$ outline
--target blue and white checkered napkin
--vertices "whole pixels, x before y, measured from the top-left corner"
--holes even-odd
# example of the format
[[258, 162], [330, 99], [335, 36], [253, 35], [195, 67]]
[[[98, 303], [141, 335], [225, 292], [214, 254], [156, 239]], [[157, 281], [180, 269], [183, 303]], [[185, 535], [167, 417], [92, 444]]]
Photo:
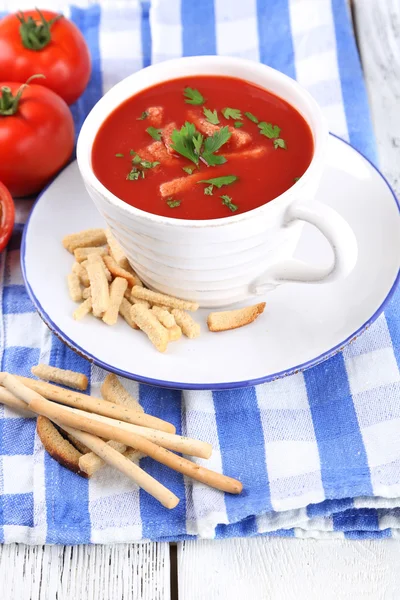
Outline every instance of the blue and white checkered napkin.
[[[142, 466], [182, 499], [176, 510], [168, 511], [118, 473], [106, 467], [88, 482], [65, 470], [45, 453], [35, 433], [35, 423], [1, 407], [0, 418], [0, 542], [55, 543], [120, 542], [144, 539], [177, 540], [193, 536], [213, 537], [250, 536], [264, 534], [305, 537], [344, 536], [352, 538], [398, 536], [400, 529], [400, 363], [399, 292], [383, 316], [341, 354], [303, 373], [254, 388], [223, 392], [183, 392], [159, 389], [127, 382], [131, 391], [138, 396], [146, 411], [174, 422], [179, 433], [212, 442], [214, 452], [208, 466], [243, 480], [244, 493], [236, 498], [192, 482], [147, 458], [142, 460]], [[296, 78], [319, 100], [333, 130], [373, 158], [374, 147], [364, 85], [345, 0], [180, 0], [157, 0], [152, 3], [130, 1], [83, 9], [71, 8], [68, 13], [85, 34], [93, 56], [93, 73], [88, 90], [73, 109], [77, 126], [104, 91], [128, 74], [153, 62], [183, 55], [224, 53], [262, 61]], [[97, 395], [105, 373], [74, 354], [49, 333], [36, 314], [24, 288], [19, 265], [19, 247], [22, 228], [31, 207], [30, 201], [17, 201], [17, 225], [7, 253], [1, 257], [1, 305], [2, 369], [26, 376], [37, 361], [79, 370], [90, 376], [92, 393]]]

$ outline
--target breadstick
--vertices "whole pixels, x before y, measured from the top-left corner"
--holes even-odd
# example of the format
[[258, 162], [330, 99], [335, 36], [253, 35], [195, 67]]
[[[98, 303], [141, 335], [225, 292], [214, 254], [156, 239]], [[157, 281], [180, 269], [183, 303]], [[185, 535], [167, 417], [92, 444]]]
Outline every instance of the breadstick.
[[[89, 452], [79, 459], [79, 468], [90, 477], [99, 470], [106, 464], [99, 456], [92, 452]], [[141, 453], [132, 448], [128, 448], [124, 445], [113, 441], [108, 441], [107, 444], [133, 462], [136, 462], [145, 456]]]
[[125, 270], [129, 268], [129, 262], [122, 248], [113, 235], [110, 229], [106, 229], [105, 232], [109, 249], [110, 255], [119, 266]]
[[72, 413], [65, 408], [46, 400], [40, 395], [26, 387], [16, 377], [3, 372], [0, 376], [0, 382], [10, 391], [29, 405], [29, 409], [37, 413], [59, 422], [61, 427], [67, 426], [94, 434], [106, 439], [112, 439], [134, 448], [157, 461], [187, 476], [223, 491], [238, 494], [242, 492], [242, 485], [239, 481], [204, 468], [163, 448], [140, 436], [110, 425], [95, 423], [89, 418]]
[[107, 249], [103, 247], [89, 247], [87, 248], [76, 248], [74, 251], [75, 260], [80, 263], [86, 260], [90, 254], [98, 254], [101, 256], [103, 256], [107, 254]]
[[140, 299], [135, 297], [131, 294], [130, 296], [130, 300], [132, 303], [133, 304], [140, 304], [146, 307], [147, 308], [151, 308], [151, 306], [149, 302], [145, 300]]
[[80, 431], [68, 426], [64, 426], [65, 430], [70, 433], [80, 441], [86, 445], [106, 462], [127, 476], [143, 489], [160, 502], [165, 507], [171, 509], [175, 507], [179, 502], [179, 498], [150, 475], [144, 471], [137, 465], [127, 459], [98, 437], [89, 433]]
[[[159, 446], [188, 455], [206, 459], [210, 457], [212, 452], [212, 448], [210, 444], [202, 441], [165, 432], [160, 431], [153, 428], [143, 427], [94, 413], [89, 413], [66, 405], [62, 410], [67, 411], [80, 417], [89, 419], [94, 422], [115, 427], [121, 430], [129, 432], [151, 441]], [[115, 439], [110, 437], [109, 439]]]
[[108, 325], [113, 325], [117, 322], [119, 311], [120, 306], [123, 298], [124, 297], [124, 293], [127, 288], [127, 282], [125, 278], [116, 277], [111, 284], [110, 289], [110, 304], [107, 310], [103, 316], [103, 321]]
[[93, 247], [102, 246], [106, 244], [106, 237], [103, 229], [88, 229], [74, 234], [70, 234], [64, 237], [62, 241], [63, 246], [70, 252], [73, 253], [75, 249], [80, 248], [89, 247]]
[[163, 327], [154, 313], [141, 304], [136, 304], [131, 307], [130, 311], [131, 317], [141, 330], [145, 332], [149, 339], [151, 341], [158, 351], [163, 352], [167, 349], [169, 338], [167, 330]]
[[80, 302], [82, 299], [82, 292], [79, 277], [75, 272], [71, 272], [67, 277], [68, 288], [70, 297], [72, 301], [76, 302]]
[[[157, 417], [152, 416], [131, 408], [114, 404], [105, 400], [62, 388], [42, 381], [38, 381], [20, 376], [13, 376], [19, 381], [27, 387], [46, 398], [68, 406], [114, 418], [144, 427], [148, 427], [171, 433], [175, 433], [175, 427], [171, 424]], [[0, 379], [6, 374], [0, 372]]]
[[86, 268], [81, 264], [76, 262], [75, 262], [72, 267], [72, 272], [76, 274], [80, 280], [82, 284], [86, 287], [90, 285], [90, 283]]
[[108, 309], [110, 300], [108, 283], [102, 259], [99, 255], [89, 255], [88, 260], [87, 270], [90, 282], [93, 314], [97, 317], [101, 317], [106, 311]]
[[23, 417], [28, 418], [33, 418], [37, 415], [29, 410], [26, 403], [18, 398], [13, 394], [3, 387], [0, 387], [0, 403], [18, 411]]
[[135, 286], [135, 279], [134, 275], [129, 272], [118, 265], [114, 259], [110, 256], [104, 256], [103, 259], [104, 263], [114, 277], [122, 277], [126, 279], [130, 287]]
[[88, 314], [92, 311], [92, 301], [91, 297], [89, 297], [82, 303], [79, 306], [73, 313], [73, 319], [78, 321], [82, 319]]
[[91, 297], [91, 290], [90, 286], [86, 287], [82, 290], [82, 298], [86, 300], [87, 299]]
[[213, 312], [208, 315], [207, 322], [209, 330], [213, 332], [226, 331], [245, 326], [254, 321], [259, 315], [263, 313], [266, 303], [264, 302], [258, 304], [231, 311]]
[[163, 294], [138, 286], [134, 286], [132, 289], [132, 296], [139, 299], [143, 299], [148, 301], [152, 304], [160, 305], [184, 310], [195, 311], [198, 309], [199, 305], [193, 302], [187, 301]]
[[157, 306], [153, 306], [152, 308], [152, 312], [154, 312], [161, 324], [168, 329], [176, 325], [175, 319], [173, 315], [167, 310], [161, 307]]
[[169, 337], [169, 341], [176, 341], [181, 338], [182, 335], [182, 331], [180, 327], [176, 324], [174, 326], [167, 329]]
[[191, 339], [195, 338], [199, 336], [201, 331], [198, 323], [194, 321], [190, 315], [184, 311], [180, 309], [173, 309], [172, 314], [174, 317], [177, 324], [181, 329], [184, 335]]
[[51, 366], [44, 364], [40, 364], [31, 368], [32, 374], [45, 381], [63, 385], [79, 390], [85, 391], [88, 386], [88, 378], [84, 374]]
[[125, 298], [123, 298], [120, 305], [119, 309], [119, 313], [128, 324], [131, 328], [135, 329], [139, 329], [139, 328], [134, 321], [131, 316], [131, 315], [130, 311], [132, 306], [130, 302]]
[[[105, 379], [101, 387], [101, 394], [106, 401], [142, 412], [144, 412], [144, 410], [137, 400], [128, 392], [116, 376], [115, 374], [108, 374]], [[175, 433], [175, 428], [171, 423], [171, 428], [174, 429], [169, 432]]]

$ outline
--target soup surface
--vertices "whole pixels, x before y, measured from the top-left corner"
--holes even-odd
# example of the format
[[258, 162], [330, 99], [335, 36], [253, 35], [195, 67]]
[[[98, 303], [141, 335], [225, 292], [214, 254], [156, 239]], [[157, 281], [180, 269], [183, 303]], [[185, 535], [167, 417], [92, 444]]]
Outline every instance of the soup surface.
[[219, 76], [196, 76], [164, 82], [141, 92], [120, 104], [101, 126], [94, 142], [92, 153], [92, 163], [95, 174], [102, 184], [123, 201], [146, 212], [175, 218], [200, 220], [227, 217], [248, 211], [269, 202], [291, 187], [309, 166], [313, 153], [313, 139], [309, 126], [297, 110], [280, 98], [244, 80]]

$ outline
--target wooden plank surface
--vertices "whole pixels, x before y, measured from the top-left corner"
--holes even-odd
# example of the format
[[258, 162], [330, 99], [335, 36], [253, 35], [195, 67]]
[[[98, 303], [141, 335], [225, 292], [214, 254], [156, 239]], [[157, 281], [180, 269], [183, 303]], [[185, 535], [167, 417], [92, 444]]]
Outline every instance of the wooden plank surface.
[[179, 544], [178, 552], [178, 570], [179, 600], [382, 600], [394, 600], [399, 598], [400, 582], [400, 542], [396, 540], [374, 541], [322, 540], [303, 539], [257, 538], [214, 541], [192, 541]]
[[144, 543], [142, 544], [124, 544], [104, 546], [28, 546], [21, 544], [0, 545], [0, 600], [170, 600], [170, 570], [169, 543]]
[[400, 3], [396, 0], [353, 0], [353, 12], [357, 36], [369, 98], [372, 119], [378, 148], [379, 166], [394, 188], [396, 195], [400, 196]]

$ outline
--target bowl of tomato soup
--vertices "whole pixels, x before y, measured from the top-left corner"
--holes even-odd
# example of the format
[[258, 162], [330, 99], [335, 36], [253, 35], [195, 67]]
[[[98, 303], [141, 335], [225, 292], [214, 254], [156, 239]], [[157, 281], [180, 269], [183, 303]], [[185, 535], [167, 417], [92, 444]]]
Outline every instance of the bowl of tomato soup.
[[[241, 301], [288, 281], [328, 281], [347, 275], [355, 264], [357, 253], [355, 238], [348, 224], [334, 210], [313, 200], [323, 169], [328, 132], [321, 111], [311, 96], [293, 80], [271, 68], [254, 62], [226, 57], [209, 56], [184, 58], [158, 64], [139, 71], [117, 84], [95, 105], [82, 127], [77, 146], [78, 165], [89, 194], [126, 253], [133, 267], [148, 286], [159, 291], [199, 302], [203, 306], [222, 306]], [[331, 244], [334, 258], [324, 269], [291, 260], [305, 221], [319, 228]]]

